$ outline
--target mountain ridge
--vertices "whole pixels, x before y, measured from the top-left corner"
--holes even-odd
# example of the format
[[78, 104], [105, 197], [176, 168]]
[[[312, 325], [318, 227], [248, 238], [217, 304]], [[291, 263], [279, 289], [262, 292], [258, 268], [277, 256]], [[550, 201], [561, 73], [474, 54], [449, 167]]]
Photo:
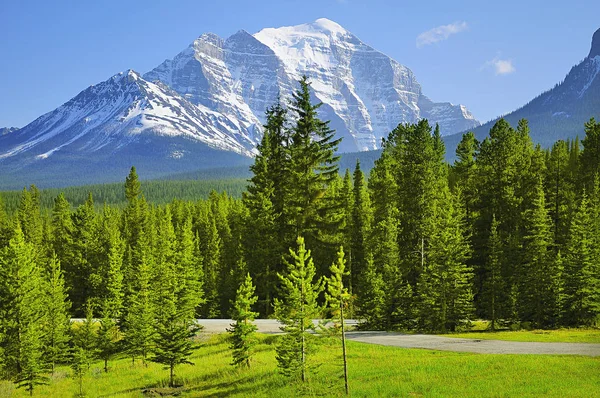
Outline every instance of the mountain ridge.
[[[548, 148], [558, 139], [572, 139], [576, 137], [583, 138], [584, 134], [584, 124], [592, 117], [600, 118], [600, 28], [594, 32], [589, 53], [584, 59], [572, 67], [563, 80], [534, 98], [522, 106], [507, 114], [491, 120], [471, 130], [479, 140], [484, 139], [492, 126], [501, 118], [506, 120], [515, 127], [522, 117], [528, 120], [532, 138], [534, 142]], [[447, 151], [452, 156], [464, 132], [444, 137], [447, 144]]]

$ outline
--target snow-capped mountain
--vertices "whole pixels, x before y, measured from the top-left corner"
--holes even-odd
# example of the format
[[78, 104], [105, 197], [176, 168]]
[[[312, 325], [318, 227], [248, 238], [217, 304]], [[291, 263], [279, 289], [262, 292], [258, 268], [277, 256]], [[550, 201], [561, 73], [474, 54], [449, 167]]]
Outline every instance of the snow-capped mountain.
[[257, 131], [264, 122], [265, 109], [276, 102], [279, 95], [284, 101], [290, 97], [297, 81], [304, 74], [310, 78], [317, 100], [324, 103], [319, 112], [344, 139], [340, 151], [355, 151], [376, 149], [381, 141], [398, 123], [413, 122], [426, 117], [433, 123], [439, 123], [443, 134], [450, 134], [480, 125], [464, 106], [447, 103], [434, 103], [422, 93], [421, 87], [411, 70], [366, 44], [336, 23], [326, 19], [320, 19], [312, 23], [289, 27], [264, 29], [252, 36], [243, 30], [224, 40], [213, 34], [204, 34], [185, 50], [143, 76], [148, 80], [160, 80], [191, 101], [235, 117], [247, 128], [249, 140], [257, 140]]
[[261, 139], [266, 109], [280, 99], [286, 104], [304, 73], [310, 78], [316, 102], [321, 100], [320, 117], [331, 121], [331, 126], [343, 139], [340, 152], [375, 150], [382, 140], [397, 124], [427, 118], [433, 123], [439, 123], [443, 134], [455, 133], [479, 124], [463, 105], [433, 102], [422, 93], [421, 87], [411, 70], [367, 45], [336, 23], [326, 19], [320, 19], [312, 23], [289, 27], [264, 29], [253, 35], [242, 30], [226, 39], [208, 33], [202, 35], [183, 51], [142, 76], [131, 70], [116, 75], [101, 83], [89, 87], [61, 106], [17, 130], [2, 130], [0, 137], [0, 170], [18, 179], [25, 175], [30, 183], [34, 173], [43, 170], [43, 176], [66, 181], [74, 174], [87, 176], [101, 175], [104, 182], [115, 169], [120, 173], [132, 164], [146, 167], [147, 176], [161, 176], [167, 173], [244, 163], [254, 155], [256, 145]]
[[[502, 117], [515, 127], [522, 117], [528, 120], [533, 141], [547, 147], [552, 145], [557, 139], [584, 138], [584, 125], [591, 117], [600, 118], [600, 28], [593, 34], [591, 48], [587, 57], [577, 65], [572, 68], [563, 81], [550, 90], [545, 92], [515, 111]], [[473, 130], [478, 138], [483, 140], [497, 119], [485, 124]], [[461, 134], [451, 137], [446, 137], [448, 153], [454, 153], [455, 148], [460, 139]]]
[[[237, 120], [227, 118], [202, 106], [194, 105], [160, 82], [151, 83], [143, 79], [134, 71], [130, 70], [125, 73], [120, 73], [101, 83], [90, 87], [57, 109], [40, 117], [30, 124], [14, 133], [8, 135], [0, 143], [1, 147], [6, 148], [0, 156], [0, 160], [23, 154], [30, 158], [45, 159], [57, 151], [66, 150], [70, 152], [92, 153], [102, 150], [116, 151], [133, 142], [146, 139], [153, 135], [171, 137], [182, 137], [201, 142], [215, 148], [250, 155], [254, 146], [240, 132]], [[181, 156], [178, 151], [171, 156]]]

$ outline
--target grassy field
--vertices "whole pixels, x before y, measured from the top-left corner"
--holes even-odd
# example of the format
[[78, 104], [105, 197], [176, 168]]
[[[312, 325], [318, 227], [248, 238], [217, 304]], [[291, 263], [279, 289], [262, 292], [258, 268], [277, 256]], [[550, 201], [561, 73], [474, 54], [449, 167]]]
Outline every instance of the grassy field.
[[600, 343], [600, 329], [596, 328], [585, 329], [583, 328], [572, 328], [574, 329], [565, 328], [553, 330], [525, 330], [511, 331], [505, 330], [492, 332], [488, 330], [489, 321], [475, 321], [469, 331], [464, 331], [456, 333], [444, 334], [443, 336], [449, 337], [491, 340], [519, 341], [532, 342], [556, 342], [579, 343]]
[[[512, 397], [542, 396], [549, 397], [587, 397], [600, 396], [600, 358], [539, 355], [485, 355], [396, 348], [350, 342], [348, 346], [349, 370], [351, 395], [355, 397]], [[140, 364], [132, 365], [130, 359], [123, 358], [111, 362], [109, 373], [105, 374], [100, 363], [94, 364], [84, 380], [85, 394], [89, 397], [143, 397], [175, 394], [188, 397], [244, 397], [343, 396], [343, 380], [337, 341], [320, 338], [318, 349], [312, 356], [308, 383], [291, 382], [277, 373], [274, 348], [275, 336], [261, 336], [252, 368], [248, 370], [238, 370], [229, 366], [231, 357], [224, 335], [213, 335], [201, 341], [192, 358], [195, 366], [184, 365], [176, 369], [178, 381], [184, 385], [176, 390], [165, 389], [168, 373], [161, 366], [154, 364], [144, 367]], [[39, 387], [33, 396], [56, 397], [75, 397], [78, 390], [77, 382], [69, 377], [71, 371], [65, 367], [59, 369], [48, 386]], [[26, 391], [16, 390], [9, 382], [0, 382], [0, 396], [27, 396]]]

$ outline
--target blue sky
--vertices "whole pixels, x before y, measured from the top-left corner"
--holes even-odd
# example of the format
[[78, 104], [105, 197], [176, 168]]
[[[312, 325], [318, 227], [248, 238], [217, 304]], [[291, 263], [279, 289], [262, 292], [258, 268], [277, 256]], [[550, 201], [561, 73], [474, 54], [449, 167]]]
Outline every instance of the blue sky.
[[202, 33], [213, 32], [224, 38], [241, 29], [254, 33], [262, 28], [301, 24], [325, 17], [337, 22], [365, 42], [412, 69], [427, 95], [433, 100], [465, 104], [479, 120], [485, 121], [515, 109], [563, 79], [570, 68], [588, 55], [593, 32], [600, 27], [600, 1], [480, 1], [303, 0], [146, 1], [54, 1], [0, 0], [0, 21], [2, 28], [0, 47], [0, 126], [23, 126], [65, 102], [90, 85], [104, 80], [118, 72], [131, 68], [143, 73], [181, 51]]

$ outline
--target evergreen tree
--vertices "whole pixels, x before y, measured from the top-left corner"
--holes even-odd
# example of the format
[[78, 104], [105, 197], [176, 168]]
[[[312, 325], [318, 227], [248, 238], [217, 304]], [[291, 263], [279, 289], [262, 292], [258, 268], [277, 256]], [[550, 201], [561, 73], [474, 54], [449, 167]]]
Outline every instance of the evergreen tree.
[[536, 327], [546, 327], [554, 325], [558, 315], [548, 312], [557, 309], [556, 303], [558, 299], [555, 292], [551, 290], [552, 282], [557, 276], [555, 271], [553, 257], [550, 250], [552, 242], [551, 231], [551, 222], [547, 211], [541, 176], [535, 191], [536, 195], [532, 207], [527, 213], [525, 217], [527, 221], [525, 226], [523, 270], [519, 276], [519, 286], [520, 294], [519, 298], [520, 320], [533, 322]]
[[157, 272], [155, 285], [156, 305], [156, 315], [155, 328], [156, 332], [154, 336], [151, 361], [165, 365], [170, 370], [169, 387], [175, 387], [174, 370], [177, 365], [184, 364], [192, 364], [189, 359], [193, 349], [192, 338], [198, 329], [193, 311], [189, 311], [189, 302], [185, 302], [182, 290], [185, 286], [181, 277], [178, 273], [178, 269], [173, 251], [175, 247], [175, 233], [171, 220], [171, 214], [168, 206], [160, 217], [158, 239], [161, 245], [155, 256]]
[[85, 313], [84, 321], [80, 324], [75, 326], [75, 329], [73, 339], [75, 354], [80, 350], [84, 352], [83, 356], [86, 360], [85, 365], [88, 371], [91, 366], [92, 361], [96, 358], [98, 352], [97, 349], [97, 334], [95, 325], [93, 304], [88, 302], [84, 305]]
[[366, 265], [362, 277], [361, 285], [362, 287], [362, 293], [359, 297], [358, 315], [362, 321], [360, 325], [360, 329], [371, 330], [383, 330], [387, 327], [385, 316], [385, 284], [381, 273], [377, 272], [373, 260], [373, 256], [368, 256], [366, 260]]
[[472, 132], [468, 132], [462, 136], [462, 138], [456, 149], [456, 160], [453, 166], [451, 175], [453, 180], [451, 186], [453, 190], [457, 187], [461, 188], [466, 216], [466, 226], [472, 228], [473, 220], [477, 217], [474, 213], [475, 207], [475, 202], [477, 197], [476, 178], [477, 167], [476, 158], [479, 143]]
[[154, 339], [154, 309], [152, 297], [151, 274], [152, 265], [148, 239], [143, 230], [134, 250], [140, 254], [139, 260], [136, 263], [136, 268], [134, 272], [133, 287], [133, 293], [130, 300], [131, 306], [125, 318], [125, 340], [127, 351], [131, 356], [134, 361], [137, 356], [141, 358], [144, 364], [151, 349], [152, 343]]
[[452, 196], [446, 186], [444, 192], [445, 200], [439, 202], [434, 209], [428, 256], [417, 286], [420, 304], [419, 313], [420, 329], [436, 331], [455, 331], [457, 327], [469, 323], [472, 314], [471, 269], [466, 263], [470, 249], [464, 233], [464, 214], [460, 205], [460, 200]]
[[5, 373], [9, 378], [13, 378], [19, 386], [26, 387], [31, 392], [35, 385], [43, 381], [41, 374], [45, 369], [43, 360], [42, 331], [40, 327], [44, 316], [43, 287], [41, 276], [41, 270], [37, 262], [33, 244], [26, 241], [18, 221], [13, 236], [2, 254], [0, 268], [0, 300], [1, 345], [3, 357], [1, 362]]
[[17, 218], [26, 242], [30, 243], [37, 247], [42, 243], [42, 221], [40, 211], [40, 194], [38, 189], [33, 185], [31, 185], [30, 190], [23, 189], [17, 213]]
[[67, 296], [64, 279], [59, 260], [54, 254], [49, 263], [47, 274], [47, 283], [45, 284], [44, 305], [45, 311], [42, 325], [43, 329], [43, 334], [44, 358], [50, 366], [53, 374], [56, 363], [66, 362], [68, 354], [68, 347], [71, 339], [70, 308], [70, 303]]
[[594, 180], [597, 174], [600, 174], [600, 122], [596, 122], [594, 118], [591, 118], [585, 125], [585, 137], [582, 141], [583, 149], [580, 156], [580, 167], [582, 183], [582, 187], [586, 189], [589, 193], [593, 188]]
[[77, 208], [77, 210], [72, 214], [73, 228], [73, 232], [72, 243], [73, 241], [72, 261], [65, 270], [67, 284], [70, 288], [69, 293], [69, 299], [73, 303], [74, 315], [79, 316], [84, 313], [84, 304], [88, 301], [98, 300], [95, 296], [94, 287], [98, 288], [101, 280], [94, 265], [94, 259], [97, 253], [97, 218], [94, 208], [94, 202], [90, 193], [85, 203]]
[[[175, 387], [174, 370], [177, 365], [184, 364], [189, 364], [193, 365], [189, 358], [193, 350], [193, 344], [191, 340], [197, 329], [193, 319], [187, 319], [179, 314], [177, 308], [177, 301], [175, 291], [161, 299], [161, 310], [156, 322], [156, 334], [152, 350], [153, 355], [150, 360], [164, 365], [170, 370], [169, 387]], [[170, 287], [175, 288], [174, 283]], [[172, 279], [176, 278], [172, 275]]]
[[135, 167], [132, 167], [125, 181], [125, 196], [128, 203], [122, 213], [121, 227], [124, 250], [121, 271], [123, 278], [123, 312], [122, 316], [126, 317], [131, 306], [131, 297], [135, 292], [135, 271], [139, 266], [143, 254], [136, 250], [142, 231], [146, 231], [146, 237], [150, 239], [149, 233], [153, 226], [148, 221], [148, 206], [142, 194], [141, 187]]
[[367, 189], [363, 172], [360, 167], [360, 162], [357, 160], [356, 166], [353, 175], [353, 204], [351, 213], [350, 232], [350, 251], [352, 256], [349, 270], [351, 275], [350, 279], [349, 290], [352, 295], [360, 295], [362, 286], [361, 282], [363, 279], [362, 274], [366, 266], [366, 243], [370, 229], [371, 219], [371, 208]]
[[28, 323], [20, 337], [20, 352], [19, 363], [21, 370], [15, 380], [18, 388], [24, 388], [32, 397], [35, 386], [48, 384], [48, 377], [43, 375], [47, 370], [43, 356], [43, 350], [42, 341], [43, 335], [39, 324], [33, 323]]
[[566, 246], [566, 251], [564, 261], [564, 286], [562, 307], [563, 311], [562, 318], [563, 324], [570, 326], [584, 325], [591, 326], [597, 324], [600, 313], [600, 293], [599, 260], [597, 256], [598, 251], [594, 245], [593, 230], [593, 223], [589, 201], [585, 191], [571, 222], [570, 236]]
[[350, 297], [347, 288], [344, 287], [343, 278], [347, 273], [345, 267], [345, 261], [343, 247], [340, 248], [337, 255], [337, 259], [330, 268], [331, 274], [329, 278], [326, 278], [327, 288], [325, 296], [331, 315], [334, 321], [333, 330], [341, 335], [343, 364], [344, 369], [345, 391], [346, 395], [349, 395], [347, 360], [345, 331], [345, 322], [344, 309], [347, 308]]
[[292, 227], [292, 233], [297, 236], [304, 236], [311, 247], [317, 247], [320, 242], [317, 235], [320, 229], [328, 228], [325, 220], [319, 218], [319, 214], [327, 213], [326, 203], [322, 200], [329, 184], [337, 178], [339, 156], [334, 156], [341, 139], [334, 139], [335, 132], [329, 128], [329, 122], [321, 121], [317, 115], [317, 110], [322, 104], [312, 105], [310, 95], [310, 84], [307, 77], [303, 76], [299, 82], [300, 88], [294, 93], [290, 108], [294, 116], [295, 123], [292, 129], [290, 147], [290, 179], [287, 183], [289, 187], [286, 204], [289, 216], [289, 222]]
[[491, 322], [490, 327], [492, 331], [496, 330], [499, 318], [501, 318], [503, 313], [502, 309], [503, 285], [504, 287], [501, 271], [501, 243], [499, 239], [497, 229], [498, 223], [494, 215], [493, 217], [487, 248], [488, 257], [485, 263], [486, 267], [483, 274], [483, 287], [481, 290], [481, 297], [480, 301], [485, 308], [485, 312]]
[[124, 250], [124, 242], [121, 236], [117, 221], [118, 219], [117, 214], [107, 207], [104, 210], [103, 220], [102, 265], [101, 277], [102, 283], [101, 296], [99, 299], [103, 308], [102, 310], [106, 317], [116, 320], [120, 318], [123, 305], [123, 275], [122, 271]]
[[52, 239], [51, 239], [53, 250], [56, 255], [57, 259], [63, 267], [68, 269], [72, 261], [73, 235], [73, 226], [70, 205], [62, 192], [54, 200], [54, 206], [52, 212], [52, 220], [51, 224], [52, 230]]
[[254, 344], [254, 334], [257, 329], [253, 322], [258, 313], [252, 311], [252, 306], [257, 302], [258, 298], [254, 293], [256, 291], [249, 273], [247, 274], [245, 280], [238, 288], [235, 302], [233, 306], [231, 317], [235, 321], [227, 331], [230, 332], [231, 346], [233, 358], [232, 365], [237, 366], [249, 367], [250, 363], [251, 351]]
[[281, 284], [281, 299], [275, 299], [275, 314], [278, 320], [285, 325], [281, 328], [286, 334], [280, 337], [276, 350], [278, 365], [284, 375], [298, 377], [304, 382], [307, 378], [307, 356], [310, 350], [311, 336], [308, 331], [316, 329], [311, 319], [320, 316], [320, 309], [317, 303], [317, 297], [323, 289], [321, 281], [315, 281], [316, 270], [309, 251], [306, 250], [303, 237], [299, 237], [297, 241], [298, 249], [297, 253], [290, 248], [290, 256], [294, 262], [285, 261], [288, 272], [284, 275], [278, 274]]
[[90, 354], [82, 347], [76, 346], [73, 351], [71, 362], [71, 368], [73, 373], [73, 377], [77, 379], [79, 388], [77, 397], [84, 397], [83, 388], [83, 379], [89, 367], [88, 366], [90, 360], [88, 355]]
[[119, 339], [119, 332], [118, 327], [114, 319], [110, 316], [111, 312], [110, 306], [107, 308], [103, 308], [103, 315], [100, 321], [100, 327], [98, 328], [95, 345], [97, 349], [98, 357], [104, 361], [104, 371], [108, 373], [108, 362], [112, 356], [117, 352], [117, 343]]
[[553, 145], [547, 161], [546, 174], [544, 181], [549, 214], [552, 220], [554, 240], [554, 245], [556, 250], [562, 250], [568, 238], [568, 233], [572, 209], [576, 193], [575, 187], [576, 185], [575, 176], [571, 175], [569, 158], [570, 154], [569, 143], [561, 140]]
[[222, 242], [218, 232], [215, 218], [209, 210], [205, 220], [207, 224], [204, 230], [204, 236], [200, 236], [201, 252], [204, 262], [204, 292], [206, 300], [201, 312], [203, 318], [218, 318], [220, 315], [220, 302], [218, 286], [221, 267], [221, 261], [220, 263]]

